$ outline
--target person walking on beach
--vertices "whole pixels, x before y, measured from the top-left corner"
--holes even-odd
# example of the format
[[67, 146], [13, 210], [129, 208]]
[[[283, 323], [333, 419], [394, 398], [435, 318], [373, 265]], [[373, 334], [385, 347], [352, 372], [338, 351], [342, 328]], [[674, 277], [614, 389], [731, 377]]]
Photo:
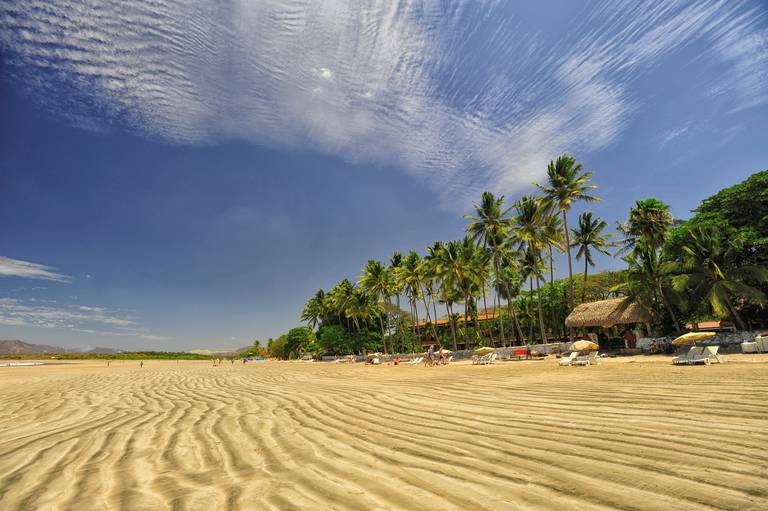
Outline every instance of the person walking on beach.
[[439, 345], [438, 358], [438, 365], [445, 365], [445, 357], [442, 345]]
[[143, 368], [143, 360], [141, 360], [140, 363], [140, 368]]
[[428, 349], [425, 364], [425, 366], [432, 366], [434, 363], [434, 345], [431, 344]]

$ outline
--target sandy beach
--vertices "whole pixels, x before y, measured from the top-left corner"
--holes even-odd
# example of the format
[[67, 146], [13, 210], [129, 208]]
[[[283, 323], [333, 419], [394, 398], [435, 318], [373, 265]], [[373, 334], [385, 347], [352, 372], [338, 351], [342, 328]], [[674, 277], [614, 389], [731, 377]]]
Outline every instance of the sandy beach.
[[755, 510], [768, 508], [768, 408], [768, 360], [764, 357], [732, 356], [727, 364], [704, 367], [672, 367], [664, 357], [610, 359], [595, 367], [559, 368], [553, 360], [498, 363], [489, 367], [458, 364], [438, 368], [273, 362], [216, 367], [207, 362], [139, 362], [85, 362], [0, 369], [0, 509], [352, 509], [638, 509]]

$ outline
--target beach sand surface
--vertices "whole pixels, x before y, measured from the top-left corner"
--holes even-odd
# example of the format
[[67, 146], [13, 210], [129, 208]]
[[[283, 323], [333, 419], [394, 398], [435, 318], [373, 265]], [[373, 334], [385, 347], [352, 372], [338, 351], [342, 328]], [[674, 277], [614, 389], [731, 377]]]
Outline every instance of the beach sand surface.
[[587, 510], [768, 510], [768, 361], [763, 357], [734, 356], [724, 365], [672, 367], [667, 356], [609, 359], [594, 367], [558, 367], [555, 360], [508, 362], [479, 367], [464, 363], [439, 368], [276, 362], [213, 366], [207, 361], [146, 361], [142, 369], [137, 362], [77, 362], [43, 366], [0, 368], [0, 510], [49, 510], [119, 509], [134, 510], [302, 509], [523, 510], [552, 509]]

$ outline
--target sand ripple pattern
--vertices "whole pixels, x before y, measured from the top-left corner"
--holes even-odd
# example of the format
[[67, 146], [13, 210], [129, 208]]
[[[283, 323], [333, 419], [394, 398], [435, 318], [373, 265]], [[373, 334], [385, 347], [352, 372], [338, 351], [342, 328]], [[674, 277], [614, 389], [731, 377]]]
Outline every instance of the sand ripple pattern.
[[456, 365], [444, 368], [343, 366], [330, 364], [271, 363], [214, 367], [202, 362], [147, 362], [142, 370], [136, 363], [96, 364], [17, 368], [0, 371], [0, 509], [124, 509], [128, 510], [199, 509], [410, 509], [755, 510], [768, 508], [768, 404], [764, 398], [768, 379], [767, 364], [731, 364], [707, 367], [672, 367], [664, 363], [629, 363], [611, 360], [595, 368], [557, 368], [551, 361], [509, 363], [486, 367]]

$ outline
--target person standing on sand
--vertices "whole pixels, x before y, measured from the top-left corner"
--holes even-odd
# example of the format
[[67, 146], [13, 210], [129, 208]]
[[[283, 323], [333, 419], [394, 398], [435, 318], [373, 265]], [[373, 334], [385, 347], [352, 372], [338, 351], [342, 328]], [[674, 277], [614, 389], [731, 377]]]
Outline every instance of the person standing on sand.
[[445, 357], [442, 345], [439, 345], [438, 358], [438, 365], [443, 364], [441, 365], [445, 365]]
[[140, 368], [143, 368], [143, 360], [141, 360], [140, 363]]
[[434, 345], [431, 344], [428, 349], [425, 364], [425, 366], [429, 366], [433, 365], [434, 361]]

